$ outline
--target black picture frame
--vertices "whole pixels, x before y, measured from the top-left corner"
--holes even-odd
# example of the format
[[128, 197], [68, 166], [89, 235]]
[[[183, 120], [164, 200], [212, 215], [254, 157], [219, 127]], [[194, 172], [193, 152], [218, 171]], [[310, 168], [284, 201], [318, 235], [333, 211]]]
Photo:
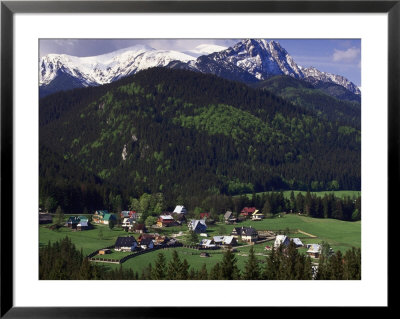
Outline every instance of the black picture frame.
[[399, 184], [399, 146], [400, 142], [399, 133], [400, 128], [398, 124], [399, 116], [400, 66], [400, 1], [369, 1], [365, 0], [353, 1], [274, 1], [1, 1], [1, 212], [0, 216], [1, 236], [1, 277], [0, 281], [1, 293], [1, 317], [10, 318], [127, 318], [155, 318], [162, 317], [173, 318], [184, 316], [187, 310], [178, 307], [164, 308], [137, 308], [133, 309], [129, 307], [116, 309], [111, 307], [100, 308], [96, 307], [78, 308], [71, 307], [57, 308], [44, 307], [38, 308], [28, 308], [14, 307], [13, 300], [13, 247], [12, 243], [13, 233], [13, 101], [13, 21], [15, 13], [124, 13], [128, 12], [191, 13], [227, 12], [248, 13], [264, 12], [275, 13], [388, 13], [388, 154], [388, 201], [390, 210], [396, 197]]

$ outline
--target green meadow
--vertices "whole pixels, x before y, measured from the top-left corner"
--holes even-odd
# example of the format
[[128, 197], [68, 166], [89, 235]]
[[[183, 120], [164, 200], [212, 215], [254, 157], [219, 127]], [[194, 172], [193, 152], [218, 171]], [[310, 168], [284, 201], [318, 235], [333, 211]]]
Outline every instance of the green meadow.
[[[260, 221], [253, 221], [249, 220], [233, 225], [217, 224], [209, 226], [207, 232], [210, 237], [217, 235], [228, 235], [234, 227], [251, 226], [258, 230], [282, 231], [289, 232], [289, 237], [299, 237], [304, 244], [319, 243], [323, 241], [328, 242], [335, 251], [340, 250], [344, 252], [352, 247], [361, 247], [361, 222], [349, 222], [332, 219], [319, 219], [293, 214], [281, 214], [273, 218]], [[57, 241], [67, 236], [71, 239], [78, 249], [82, 249], [84, 254], [88, 254], [94, 251], [114, 244], [118, 236], [127, 236], [126, 232], [117, 227], [111, 230], [107, 225], [94, 225], [93, 229], [85, 231], [76, 231], [63, 227], [56, 231], [49, 229], [47, 225], [39, 225], [39, 240], [40, 246], [45, 245], [49, 242]], [[142, 269], [150, 263], [154, 264], [158, 253], [162, 252], [169, 261], [175, 248], [178, 252], [181, 260], [186, 259], [191, 267], [199, 270], [205, 262], [209, 271], [217, 262], [222, 261], [223, 251], [209, 251], [210, 257], [200, 257], [201, 251], [182, 247], [152, 251], [129, 260], [122, 264], [122, 268], [130, 268], [141, 273]], [[239, 268], [243, 269], [250, 247], [246, 244], [240, 244], [236, 249], [236, 256]], [[154, 230], [157, 232], [169, 236], [174, 233], [182, 232], [183, 236], [177, 239], [187, 238], [187, 225], [175, 227]], [[265, 246], [273, 246], [273, 241], [257, 244], [253, 246], [257, 257], [262, 263], [269, 252], [265, 250]], [[130, 253], [114, 252], [103, 258], [120, 259]], [[121, 267], [116, 264], [101, 264], [108, 268]], [[300, 252], [305, 253], [307, 248], [299, 248]], [[140, 234], [132, 234], [137, 238]], [[204, 237], [199, 236], [199, 240]]]

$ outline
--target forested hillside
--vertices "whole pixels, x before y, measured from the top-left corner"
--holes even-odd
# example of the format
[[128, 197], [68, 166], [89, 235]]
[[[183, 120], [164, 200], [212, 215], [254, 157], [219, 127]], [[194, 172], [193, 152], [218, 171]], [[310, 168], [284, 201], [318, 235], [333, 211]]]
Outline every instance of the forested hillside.
[[301, 103], [289, 102], [268, 91], [251, 88], [243, 84], [192, 71], [162, 68], [152, 68], [107, 85], [56, 93], [40, 100], [40, 196], [42, 202], [55, 192], [65, 192], [66, 201], [73, 201], [73, 195], [82, 199], [91, 195], [95, 204], [118, 195], [125, 199], [131, 196], [137, 197], [145, 192], [152, 193], [162, 192], [167, 200], [172, 201], [194, 195], [201, 196], [218, 193], [231, 195], [243, 193], [283, 189], [311, 189], [311, 183], [314, 190], [347, 189], [359, 190], [361, 183], [360, 111], [349, 102], [341, 102], [337, 99], [322, 108], [310, 107]]

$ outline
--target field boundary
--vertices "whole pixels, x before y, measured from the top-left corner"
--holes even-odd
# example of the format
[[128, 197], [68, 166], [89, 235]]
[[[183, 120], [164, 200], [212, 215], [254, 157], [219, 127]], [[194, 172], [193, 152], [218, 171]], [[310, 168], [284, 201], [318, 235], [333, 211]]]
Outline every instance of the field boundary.
[[318, 238], [318, 236], [313, 235], [303, 231], [299, 229], [297, 230], [300, 234], [301, 233], [310, 237], [311, 238]]

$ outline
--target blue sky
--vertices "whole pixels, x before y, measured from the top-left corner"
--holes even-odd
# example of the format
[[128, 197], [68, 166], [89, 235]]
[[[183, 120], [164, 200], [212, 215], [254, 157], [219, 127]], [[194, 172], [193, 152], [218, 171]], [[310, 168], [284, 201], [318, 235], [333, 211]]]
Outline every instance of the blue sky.
[[[294, 59], [297, 64], [306, 67], [314, 66], [321, 71], [328, 72], [341, 75], [347, 78], [359, 86], [361, 86], [361, 39], [272, 39], [279, 42], [288, 52]], [[233, 45], [240, 40], [234, 39], [125, 39], [40, 39], [40, 56], [51, 53], [66, 54], [78, 56], [89, 56], [98, 55], [131, 46], [137, 44], [146, 44], [156, 49], [164, 49], [181, 51], [190, 50], [201, 44], [215, 44], [228, 47]]]

